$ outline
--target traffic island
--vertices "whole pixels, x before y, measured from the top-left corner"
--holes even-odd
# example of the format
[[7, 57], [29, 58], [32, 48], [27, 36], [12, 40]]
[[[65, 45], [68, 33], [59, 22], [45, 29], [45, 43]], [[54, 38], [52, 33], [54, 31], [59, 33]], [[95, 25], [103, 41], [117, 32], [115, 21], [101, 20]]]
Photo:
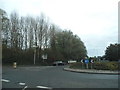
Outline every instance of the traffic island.
[[119, 71], [114, 71], [106, 70], [102, 70], [88, 69], [76, 69], [68, 68], [64, 68], [65, 71], [69, 71], [73, 72], [84, 73], [97, 74], [106, 74], [115, 75], [119, 75]]

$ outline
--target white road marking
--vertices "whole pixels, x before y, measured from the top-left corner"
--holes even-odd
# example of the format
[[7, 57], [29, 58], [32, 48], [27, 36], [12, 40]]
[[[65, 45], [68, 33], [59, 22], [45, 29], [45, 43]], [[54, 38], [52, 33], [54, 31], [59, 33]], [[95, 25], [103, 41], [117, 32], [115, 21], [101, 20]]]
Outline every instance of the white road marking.
[[2, 79], [0, 80], [3, 82], [10, 82], [10, 80]]
[[25, 90], [28, 86], [26, 86], [21, 90]]
[[19, 83], [19, 85], [25, 85], [25, 83]]
[[35, 86], [38, 88], [48, 89], [52, 89], [53, 88], [42, 86]]

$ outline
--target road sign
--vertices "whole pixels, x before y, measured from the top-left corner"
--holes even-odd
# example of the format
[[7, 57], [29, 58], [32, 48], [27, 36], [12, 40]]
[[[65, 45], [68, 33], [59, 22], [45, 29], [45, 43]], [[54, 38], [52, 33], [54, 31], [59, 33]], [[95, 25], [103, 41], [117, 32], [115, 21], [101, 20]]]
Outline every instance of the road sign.
[[82, 58], [81, 63], [83, 63], [83, 59]]
[[43, 59], [47, 59], [47, 54], [43, 54], [42, 57]]
[[91, 58], [91, 63], [95, 63], [94, 62]]
[[89, 62], [88, 58], [87, 60], [86, 58], [85, 63], [88, 64]]
[[88, 59], [85, 59], [86, 69], [88, 69], [88, 65], [89, 61]]

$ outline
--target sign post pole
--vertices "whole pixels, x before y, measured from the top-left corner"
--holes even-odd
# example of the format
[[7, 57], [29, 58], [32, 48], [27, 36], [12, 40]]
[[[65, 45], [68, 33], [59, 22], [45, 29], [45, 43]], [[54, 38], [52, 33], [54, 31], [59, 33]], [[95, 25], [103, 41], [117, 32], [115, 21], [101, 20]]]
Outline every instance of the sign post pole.
[[81, 61], [82, 65], [82, 70], [83, 68], [83, 58]]
[[87, 62], [86, 67], [88, 70], [88, 64]]
[[93, 67], [93, 60], [91, 58], [91, 70]]
[[85, 59], [86, 69], [88, 69], [88, 65], [89, 61], [88, 59]]
[[91, 64], [91, 70], [92, 68], [92, 62]]
[[47, 54], [43, 54], [42, 56], [43, 60], [43, 63], [46, 58], [47, 60]]

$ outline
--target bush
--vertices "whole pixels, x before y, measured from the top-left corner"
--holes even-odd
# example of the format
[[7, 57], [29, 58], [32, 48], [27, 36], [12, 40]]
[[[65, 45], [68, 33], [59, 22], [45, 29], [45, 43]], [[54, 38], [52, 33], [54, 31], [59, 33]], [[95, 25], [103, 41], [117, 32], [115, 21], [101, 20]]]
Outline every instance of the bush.
[[94, 65], [94, 69], [101, 70], [108, 70], [107, 65], [106, 67], [106, 62], [95, 62]]
[[74, 63], [70, 64], [70, 68], [72, 68], [77, 69], [82, 68], [82, 63], [78, 62], [76, 63]]
[[106, 64], [107, 68], [110, 70], [118, 70], [118, 62], [117, 62], [113, 61], [115, 62], [110, 62]]
[[110, 62], [95, 62], [94, 65], [94, 69], [101, 70], [118, 70], [118, 62], [112, 61]]
[[[93, 69], [102, 70], [118, 70], [119, 66], [118, 63], [119, 65], [119, 63], [115, 61], [110, 61], [112, 62], [94, 62], [93, 65]], [[70, 64], [70, 68], [77, 69], [86, 69], [86, 64], [81, 65], [83, 64], [81, 62], [77, 62], [77, 63]], [[91, 69], [91, 63], [88, 64], [88, 69]]]
[[[77, 62], [78, 63], [74, 63], [70, 64], [70, 68], [79, 69], [86, 69], [86, 64], [85, 63]], [[91, 69], [91, 63], [88, 64], [88, 69]]]

